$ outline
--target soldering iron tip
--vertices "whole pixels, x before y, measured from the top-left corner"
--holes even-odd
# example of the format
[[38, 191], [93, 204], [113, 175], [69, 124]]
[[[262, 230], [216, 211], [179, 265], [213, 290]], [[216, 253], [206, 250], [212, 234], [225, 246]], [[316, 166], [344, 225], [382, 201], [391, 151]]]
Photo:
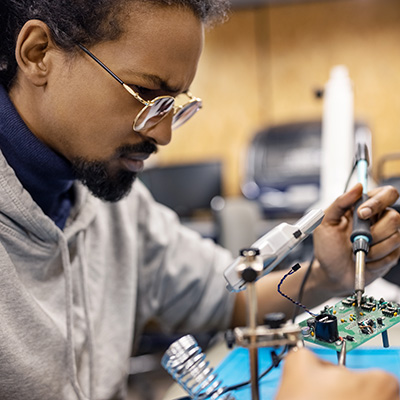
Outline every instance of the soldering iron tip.
[[356, 295], [357, 297], [357, 307], [360, 307], [361, 305], [362, 295], [362, 291], [357, 291]]

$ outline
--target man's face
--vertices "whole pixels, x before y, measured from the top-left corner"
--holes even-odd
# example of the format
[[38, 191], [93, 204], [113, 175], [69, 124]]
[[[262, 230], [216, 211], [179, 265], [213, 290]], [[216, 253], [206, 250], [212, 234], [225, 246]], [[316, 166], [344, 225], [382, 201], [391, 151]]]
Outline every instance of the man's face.
[[[46, 86], [41, 89], [32, 110], [21, 114], [35, 135], [45, 143], [71, 161], [78, 176], [95, 195], [106, 200], [116, 201], [128, 192], [137, 173], [142, 169], [144, 160], [161, 145], [170, 143], [172, 113], [146, 133], [135, 133], [132, 128], [134, 119], [143, 106], [124, 90], [122, 86], [87, 55], [83, 51], [74, 57], [57, 49], [53, 53], [51, 69]], [[124, 33], [118, 40], [101, 43], [88, 49], [146, 100], [165, 95], [175, 96], [189, 89], [195, 74], [203, 42], [203, 25], [190, 11], [173, 7], [150, 6], [144, 3], [133, 5], [128, 3], [127, 16], [124, 20]]]

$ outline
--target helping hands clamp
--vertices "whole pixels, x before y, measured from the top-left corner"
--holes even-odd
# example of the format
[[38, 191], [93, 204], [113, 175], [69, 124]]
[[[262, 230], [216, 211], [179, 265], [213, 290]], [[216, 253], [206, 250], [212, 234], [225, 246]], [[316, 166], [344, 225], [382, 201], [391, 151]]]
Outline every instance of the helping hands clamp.
[[[268, 273], [299, 243], [320, 224], [324, 215], [321, 210], [313, 210], [307, 214], [294, 225], [282, 223], [254, 243], [251, 248], [242, 250], [241, 255], [223, 272], [228, 283], [227, 288], [232, 291], [239, 291], [247, 288], [248, 304], [248, 326], [239, 328], [226, 332], [226, 340], [230, 348], [235, 343], [243, 347], [249, 348], [252, 369], [251, 373], [252, 393], [252, 400], [259, 400], [258, 383], [258, 347], [302, 346], [300, 329], [297, 325], [288, 323], [284, 324], [284, 315], [280, 313], [268, 315], [264, 326], [257, 326], [257, 298], [255, 288], [255, 282], [261, 277]], [[225, 393], [225, 389], [210, 366], [194, 338], [190, 335], [186, 335], [173, 343], [165, 353], [161, 362], [163, 366], [186, 391], [192, 399], [216, 398]], [[222, 400], [235, 399], [231, 394], [224, 394]], [[280, 360], [277, 356], [273, 364], [277, 366]]]
[[285, 323], [285, 316], [281, 313], [269, 314], [264, 321], [265, 325], [257, 326], [257, 297], [255, 283], [258, 279], [273, 270], [295, 246], [305, 239], [322, 221], [324, 214], [322, 210], [312, 210], [293, 225], [282, 223], [255, 242], [250, 248], [241, 250], [240, 256], [223, 272], [228, 283], [227, 288], [232, 291], [247, 289], [247, 312], [248, 326], [235, 328], [229, 340], [228, 346], [234, 343], [238, 345], [249, 349], [249, 357], [251, 380], [251, 388], [252, 400], [259, 400], [258, 347], [277, 347], [282, 346], [303, 347], [300, 327], [289, 322]]
[[277, 347], [282, 346], [299, 347], [303, 347], [303, 343], [301, 337], [301, 331], [299, 326], [291, 323], [284, 323], [285, 317], [284, 313], [278, 313], [268, 314], [264, 321], [265, 325], [257, 326], [257, 297], [255, 283], [257, 279], [263, 270], [263, 261], [260, 255], [260, 250], [256, 248], [250, 248], [241, 250], [241, 258], [242, 262], [237, 265], [237, 272], [241, 279], [246, 283], [247, 293], [247, 311], [248, 327], [238, 327], [233, 330], [233, 336], [230, 345], [234, 343], [238, 345], [249, 349], [249, 356], [251, 391], [252, 400], [259, 400], [258, 348], [261, 347]]

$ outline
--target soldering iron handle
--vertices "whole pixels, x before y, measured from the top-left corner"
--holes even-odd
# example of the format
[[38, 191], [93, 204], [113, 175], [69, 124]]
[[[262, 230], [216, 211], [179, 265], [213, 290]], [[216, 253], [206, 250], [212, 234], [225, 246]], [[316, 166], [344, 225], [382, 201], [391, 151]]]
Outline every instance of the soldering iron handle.
[[363, 203], [368, 199], [368, 195], [364, 193], [363, 192], [361, 199], [357, 201], [357, 202], [355, 206], [353, 217], [353, 230], [350, 238], [352, 243], [353, 241], [354, 243], [355, 238], [359, 236], [364, 236], [368, 238], [369, 242], [373, 241], [372, 240], [372, 237], [370, 231], [370, 225], [371, 223], [369, 219], [366, 220], [360, 219], [357, 213], [359, 206]]

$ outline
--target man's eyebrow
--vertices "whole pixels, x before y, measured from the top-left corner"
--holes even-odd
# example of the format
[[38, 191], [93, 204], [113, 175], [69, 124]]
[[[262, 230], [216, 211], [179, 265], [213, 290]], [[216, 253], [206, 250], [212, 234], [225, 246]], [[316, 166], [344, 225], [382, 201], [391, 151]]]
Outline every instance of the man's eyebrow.
[[[131, 76], [135, 76], [139, 79], [143, 81], [146, 81], [160, 89], [166, 92], [168, 92], [172, 94], [177, 94], [182, 93], [182, 92], [181, 88], [171, 86], [164, 80], [159, 76], [154, 74], [143, 73], [139, 73], [136, 71], [128, 70], [124, 71], [124, 72], [131, 75]], [[136, 84], [132, 82], [128, 82], [134, 85]], [[143, 86], [143, 84], [138, 84], [138, 86]]]

